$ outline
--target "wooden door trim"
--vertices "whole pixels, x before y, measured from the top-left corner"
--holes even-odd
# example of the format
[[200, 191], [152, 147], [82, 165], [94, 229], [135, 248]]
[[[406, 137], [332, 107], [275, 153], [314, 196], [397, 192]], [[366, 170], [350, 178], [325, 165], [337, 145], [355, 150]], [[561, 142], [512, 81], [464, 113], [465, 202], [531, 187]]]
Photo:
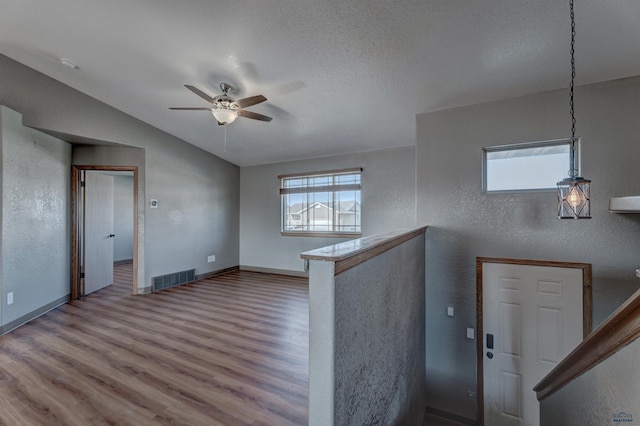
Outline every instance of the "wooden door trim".
[[79, 298], [82, 293], [80, 275], [80, 247], [79, 240], [80, 234], [79, 230], [82, 225], [79, 220], [80, 207], [79, 204], [81, 171], [124, 171], [133, 172], [133, 263], [132, 295], [138, 294], [138, 202], [138, 166], [106, 166], [84, 165], [72, 165], [71, 176], [72, 189], [71, 194], [72, 223], [71, 260], [71, 293], [70, 300], [75, 300]]
[[486, 257], [476, 257], [476, 320], [477, 340], [476, 344], [477, 356], [477, 421], [478, 425], [484, 425], [484, 394], [483, 371], [484, 362], [483, 349], [484, 342], [483, 321], [483, 313], [482, 268], [484, 263], [515, 264], [515, 265], [553, 267], [578, 269], [582, 269], [583, 293], [583, 338], [585, 338], [592, 332], [592, 268], [591, 264], [585, 263], [552, 261], [521, 259]]

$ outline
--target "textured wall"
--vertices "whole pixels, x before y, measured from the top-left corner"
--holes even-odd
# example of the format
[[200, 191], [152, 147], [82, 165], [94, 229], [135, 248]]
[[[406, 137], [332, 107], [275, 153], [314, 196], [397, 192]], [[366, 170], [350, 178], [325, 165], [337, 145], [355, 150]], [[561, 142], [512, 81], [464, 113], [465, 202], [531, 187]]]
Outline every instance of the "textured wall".
[[588, 426], [637, 424], [640, 419], [640, 339], [636, 339], [633, 343], [622, 349], [611, 357], [596, 366], [557, 392], [541, 402], [541, 426]]
[[310, 325], [309, 424], [314, 426], [337, 425], [422, 425], [425, 403], [424, 355], [425, 351], [424, 316], [424, 262], [425, 240], [424, 233], [334, 277], [334, 263], [329, 261], [310, 260]]
[[[190, 150], [163, 143], [156, 149], [146, 151], [146, 181], [147, 207], [150, 199], [158, 199], [158, 209], [148, 209], [145, 219], [147, 244], [146, 262], [152, 269], [154, 276], [195, 267], [197, 275], [239, 265], [239, 168], [218, 158], [197, 149]], [[207, 256], [216, 254], [216, 263], [207, 263]], [[149, 248], [158, 248], [149, 254]]]
[[334, 378], [335, 358], [335, 296], [334, 273], [334, 262], [316, 261], [311, 260], [309, 271], [309, 323], [310, 327], [309, 348], [309, 426], [321, 426], [332, 425], [334, 420], [335, 398], [335, 382]]
[[[5, 107], [0, 107], [2, 126], [1, 144], [2, 154], [2, 249], [1, 300], [2, 308], [0, 325], [4, 325], [68, 295], [70, 291], [70, 225], [69, 221], [71, 145], [52, 137], [22, 126], [22, 115]], [[14, 304], [6, 305], [8, 291], [14, 293]]]
[[[0, 102], [22, 113], [26, 124], [52, 132], [68, 135], [72, 139], [114, 143], [145, 149], [144, 164], [145, 193], [139, 202], [147, 205], [150, 198], [159, 199], [159, 208], [139, 211], [143, 215], [143, 226], [137, 231], [144, 236], [140, 249], [144, 256], [139, 263], [143, 276], [139, 278], [139, 287], [149, 286], [151, 277], [194, 267], [199, 274], [239, 265], [239, 168], [232, 164], [148, 125], [147, 124], [5, 57], [0, 54]], [[91, 164], [108, 165], [107, 157], [101, 157], [98, 149]], [[207, 263], [207, 255], [217, 254], [216, 263]], [[123, 158], [125, 163], [133, 160]]]
[[115, 236], [114, 241], [114, 261], [133, 259], [133, 192], [134, 188], [132, 176], [114, 176], [114, 232]]
[[[538, 192], [515, 194], [483, 194], [481, 190], [482, 162], [482, 147], [486, 146], [563, 138], [570, 135], [567, 91], [558, 91], [455, 109], [423, 114], [417, 117], [417, 199], [418, 223], [428, 224], [427, 237], [426, 323], [427, 341], [426, 367], [429, 406], [470, 418], [476, 417], [476, 403], [467, 397], [467, 391], [476, 391], [476, 341], [466, 339], [465, 327], [476, 327], [475, 257], [487, 256], [585, 262], [593, 264], [594, 326], [598, 324], [639, 287], [633, 271], [640, 266], [640, 215], [617, 215], [608, 212], [608, 199], [613, 196], [640, 195], [640, 120], [636, 119], [640, 106], [640, 77], [576, 88], [577, 135], [582, 137], [582, 175], [592, 180], [592, 220], [556, 220], [556, 196], [554, 192]], [[456, 317], [446, 317], [446, 306], [455, 307]]]
[[[5, 304], [6, 297], [3, 288], [3, 282], [2, 278], [3, 272], [3, 263], [2, 254], [3, 232], [2, 228], [3, 218], [2, 198], [0, 194], [0, 327], [2, 326], [2, 322], [3, 308]], [[3, 169], [2, 165], [4, 161], [3, 150], [2, 146], [3, 132], [3, 109], [0, 109], [0, 188], [2, 188], [3, 182]]]
[[335, 425], [422, 425], [425, 403], [424, 359], [425, 353], [424, 314], [424, 255], [425, 239], [423, 234], [409, 241], [335, 277]]
[[362, 226], [363, 236], [415, 225], [415, 148], [403, 148], [362, 153], [241, 168], [240, 201], [240, 264], [246, 266], [296, 271], [303, 271], [303, 263], [299, 256], [301, 252], [337, 243], [346, 240], [333, 238], [284, 237], [280, 235], [281, 207], [277, 175], [362, 167]]

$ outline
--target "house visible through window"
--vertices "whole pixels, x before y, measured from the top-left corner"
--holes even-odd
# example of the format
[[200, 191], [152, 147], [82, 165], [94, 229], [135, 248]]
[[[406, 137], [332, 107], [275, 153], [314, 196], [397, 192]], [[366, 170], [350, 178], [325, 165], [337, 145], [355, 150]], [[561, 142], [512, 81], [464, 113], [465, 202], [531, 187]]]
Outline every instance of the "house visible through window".
[[[484, 191], [489, 192], [539, 190], [553, 190], [557, 188], [556, 183], [568, 176], [570, 165], [570, 139], [528, 143], [484, 148]], [[575, 167], [579, 169], [579, 140], [576, 146], [577, 161]]]
[[282, 201], [282, 225], [281, 230], [284, 235], [307, 235], [312, 234], [329, 235], [352, 235], [361, 233], [361, 168], [344, 170], [311, 173], [300, 175], [288, 175], [278, 176], [281, 182], [280, 193]]

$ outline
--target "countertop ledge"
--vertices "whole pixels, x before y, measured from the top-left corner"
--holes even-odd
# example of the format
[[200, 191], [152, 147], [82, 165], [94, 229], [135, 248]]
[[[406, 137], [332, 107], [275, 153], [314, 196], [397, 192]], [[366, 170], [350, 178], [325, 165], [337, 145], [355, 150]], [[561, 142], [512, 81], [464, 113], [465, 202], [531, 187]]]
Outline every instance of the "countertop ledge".
[[[357, 256], [362, 257], [359, 263], [367, 259], [390, 249], [421, 234], [425, 233], [427, 226], [422, 227], [396, 230], [388, 233], [374, 235], [360, 238], [329, 246], [304, 252], [300, 255], [301, 259], [342, 262]], [[371, 256], [363, 256], [367, 253], [371, 253]]]

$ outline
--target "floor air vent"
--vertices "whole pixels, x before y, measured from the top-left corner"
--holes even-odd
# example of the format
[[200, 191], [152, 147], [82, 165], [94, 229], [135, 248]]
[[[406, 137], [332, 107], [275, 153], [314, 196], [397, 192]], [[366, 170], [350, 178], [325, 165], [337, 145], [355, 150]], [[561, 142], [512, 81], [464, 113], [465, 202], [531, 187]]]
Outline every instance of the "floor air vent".
[[195, 279], [195, 269], [191, 269], [161, 276], [153, 277], [152, 280], [153, 287], [153, 291], [157, 291], [183, 284], [194, 281]]

